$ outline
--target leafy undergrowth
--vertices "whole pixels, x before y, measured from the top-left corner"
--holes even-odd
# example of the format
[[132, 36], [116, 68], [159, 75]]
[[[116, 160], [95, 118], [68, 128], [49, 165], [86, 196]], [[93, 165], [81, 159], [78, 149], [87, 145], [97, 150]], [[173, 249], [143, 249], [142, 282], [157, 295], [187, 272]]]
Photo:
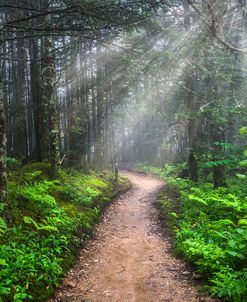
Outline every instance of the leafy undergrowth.
[[9, 195], [12, 205], [13, 222], [11, 226], [7, 226], [4, 220], [0, 219], [0, 301], [46, 301], [60, 283], [64, 273], [73, 263], [77, 252], [84, 241], [90, 236], [92, 228], [97, 221], [104, 207], [119, 193], [128, 190], [129, 184], [125, 178], [120, 177], [119, 182], [115, 182], [110, 172], [105, 171], [100, 174], [92, 173], [88, 175], [84, 175], [76, 171], [61, 170], [61, 178], [58, 182], [49, 180], [49, 164], [32, 163], [21, 168], [11, 170], [9, 186]]
[[175, 177], [180, 167], [173, 168], [168, 166], [163, 169], [145, 166], [142, 169], [165, 178], [168, 184], [169, 188], [168, 192], [174, 191], [178, 193], [179, 198], [171, 198], [167, 192], [161, 192], [158, 199], [158, 203], [161, 217], [166, 225], [171, 229], [176, 239], [176, 251], [184, 256], [192, 263], [196, 264], [198, 272], [209, 279], [209, 285], [203, 288], [213, 295], [221, 297], [226, 301], [239, 302], [247, 301], [247, 270], [246, 266], [247, 252], [247, 199], [246, 197], [247, 183], [237, 179], [237, 177], [229, 179], [229, 183], [228, 188], [222, 188], [214, 189], [211, 183], [201, 183], [197, 185], [188, 180]]

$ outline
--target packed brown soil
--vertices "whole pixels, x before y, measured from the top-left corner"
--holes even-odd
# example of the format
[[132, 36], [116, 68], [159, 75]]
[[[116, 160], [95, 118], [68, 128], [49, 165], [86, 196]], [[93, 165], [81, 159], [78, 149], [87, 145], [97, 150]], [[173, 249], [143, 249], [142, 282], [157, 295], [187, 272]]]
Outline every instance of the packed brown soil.
[[94, 239], [90, 240], [81, 251], [77, 264], [68, 273], [63, 284], [56, 294], [55, 298], [49, 301], [55, 302], [59, 301], [94, 302], [184, 302], [214, 301], [210, 298], [201, 296], [198, 292], [198, 287], [193, 279], [193, 272], [180, 260], [173, 255], [173, 246], [169, 237], [165, 235], [160, 225], [157, 211], [154, 205], [155, 195], [164, 184], [161, 180], [152, 176], [130, 172], [124, 172], [133, 185], [132, 189], [120, 197], [110, 205], [96, 229]]

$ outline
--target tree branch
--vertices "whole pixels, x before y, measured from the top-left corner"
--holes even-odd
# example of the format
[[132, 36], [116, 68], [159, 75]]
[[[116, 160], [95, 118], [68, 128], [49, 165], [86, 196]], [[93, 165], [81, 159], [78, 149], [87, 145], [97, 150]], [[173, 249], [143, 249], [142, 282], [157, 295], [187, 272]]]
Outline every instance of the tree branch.
[[227, 49], [231, 51], [238, 52], [243, 54], [247, 54], [247, 48], [239, 48], [235, 46], [224, 40], [224, 39], [218, 32], [214, 16], [213, 17], [212, 7], [210, 6], [208, 7], [211, 7], [210, 11], [212, 19], [211, 18], [211, 22], [208, 22], [208, 18], [205, 18], [205, 16], [201, 10], [196, 7], [192, 0], [187, 0], [188, 4], [191, 5], [191, 6], [199, 16], [202, 21], [207, 27], [215, 39]]

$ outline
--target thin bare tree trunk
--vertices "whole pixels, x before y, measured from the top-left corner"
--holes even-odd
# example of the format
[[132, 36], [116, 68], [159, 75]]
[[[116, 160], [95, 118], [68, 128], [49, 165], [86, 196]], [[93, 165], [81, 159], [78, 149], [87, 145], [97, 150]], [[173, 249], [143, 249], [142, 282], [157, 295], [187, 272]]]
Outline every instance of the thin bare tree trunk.
[[42, 149], [41, 142], [42, 135], [41, 118], [41, 97], [40, 93], [41, 93], [40, 89], [41, 89], [39, 81], [40, 79], [40, 69], [38, 58], [38, 48], [37, 41], [33, 38], [31, 38], [29, 44], [29, 50], [31, 59], [30, 68], [31, 90], [31, 96], [33, 108], [34, 126], [35, 148], [32, 155], [31, 154], [31, 159], [34, 159], [38, 161], [42, 161], [42, 157], [41, 150]]
[[4, 212], [4, 216], [8, 221], [12, 220], [10, 218], [10, 204], [8, 203], [7, 188], [7, 175], [6, 154], [6, 141], [5, 122], [4, 103], [3, 94], [3, 90], [1, 68], [0, 70], [0, 202], [6, 204], [5, 210]]
[[[44, 122], [48, 121], [49, 129], [49, 137], [47, 138], [49, 141], [50, 152], [49, 157], [51, 165], [51, 175], [55, 180], [59, 175], [59, 163], [60, 159], [59, 144], [59, 116], [57, 102], [56, 93], [56, 82], [55, 69], [52, 52], [53, 46], [52, 37], [48, 36], [45, 39], [45, 55], [44, 59], [43, 80], [44, 89], [43, 94], [43, 99], [45, 108]], [[49, 24], [50, 20], [50, 16], [48, 15], [46, 20]]]

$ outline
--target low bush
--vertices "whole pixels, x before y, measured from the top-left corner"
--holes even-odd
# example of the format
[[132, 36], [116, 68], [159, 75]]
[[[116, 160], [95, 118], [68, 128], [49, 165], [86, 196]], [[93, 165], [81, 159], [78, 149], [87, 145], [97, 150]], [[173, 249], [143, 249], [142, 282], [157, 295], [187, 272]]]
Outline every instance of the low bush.
[[197, 265], [199, 271], [209, 278], [211, 282], [210, 292], [224, 298], [229, 301], [238, 302], [242, 302], [246, 301], [247, 293], [247, 277], [245, 268], [247, 256], [247, 206], [246, 199], [242, 199], [231, 193], [226, 188], [222, 188], [207, 190], [203, 187], [189, 187], [186, 191], [184, 188], [180, 191], [182, 203], [182, 213], [180, 217], [179, 228], [177, 232], [177, 250], [184, 255], [189, 260]]

